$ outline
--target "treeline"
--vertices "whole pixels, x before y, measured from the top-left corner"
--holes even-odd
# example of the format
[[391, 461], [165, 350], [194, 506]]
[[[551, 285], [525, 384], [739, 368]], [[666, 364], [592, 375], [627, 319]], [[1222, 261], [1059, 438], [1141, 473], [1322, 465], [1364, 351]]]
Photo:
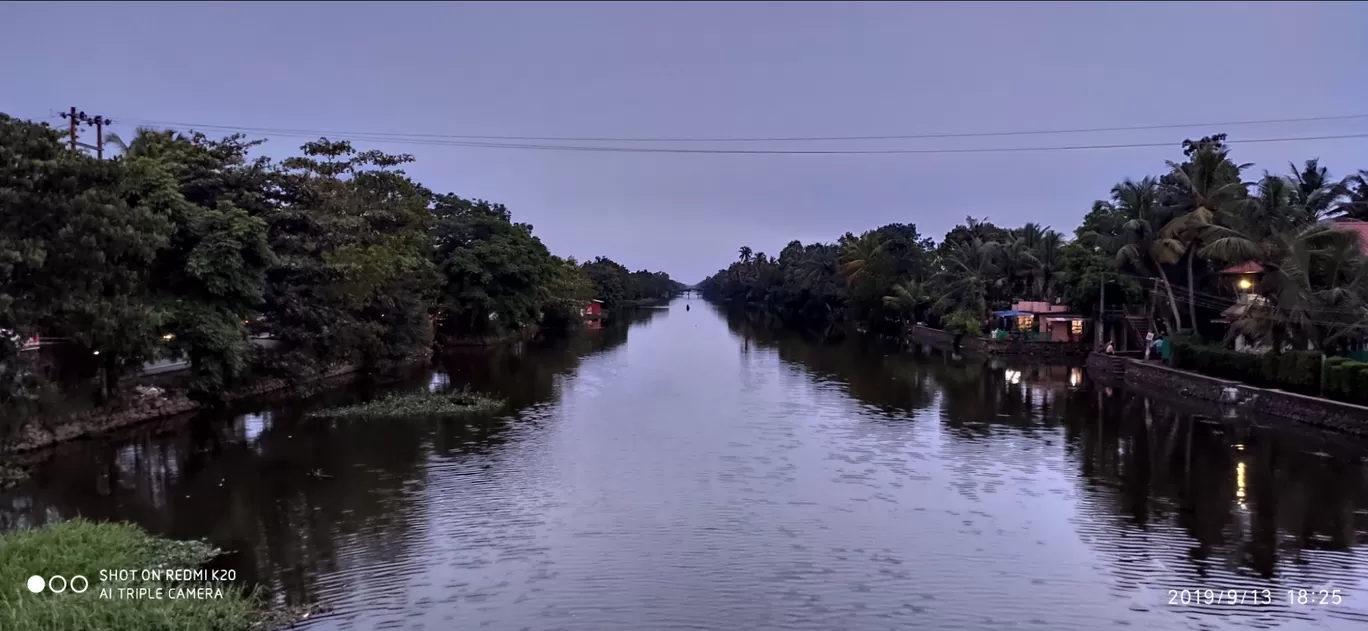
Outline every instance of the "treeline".
[[[584, 264], [551, 254], [527, 224], [515, 222], [504, 205], [431, 192], [400, 170], [413, 157], [354, 149], [349, 143], [321, 140], [304, 144], [301, 156], [278, 161], [251, 154], [260, 143], [237, 135], [215, 140], [200, 134], [142, 129], [128, 142], [112, 137], [119, 157], [103, 161], [65, 148], [59, 130], [0, 114], [0, 331], [0, 410], [14, 410], [34, 401], [46, 384], [18, 358], [22, 341], [36, 335], [59, 340], [100, 378], [107, 394], [150, 359], [170, 355], [189, 359], [192, 395], [212, 402], [253, 374], [303, 378], [343, 363], [374, 367], [428, 353], [435, 341], [496, 338], [577, 325], [582, 307], [597, 298], [610, 309], [645, 299], [665, 297], [682, 287], [663, 273], [633, 272], [604, 257]], [[253, 334], [276, 340], [271, 353], [254, 353]]]
[[[1368, 170], [1337, 180], [1313, 158], [1283, 174], [1265, 172], [1253, 182], [1244, 178], [1252, 165], [1234, 163], [1223, 134], [1182, 142], [1182, 161], [1169, 161], [1161, 174], [1115, 184], [1108, 200], [1097, 200], [1070, 237], [1033, 223], [1010, 229], [970, 217], [937, 242], [921, 236], [913, 224], [893, 224], [819, 245], [791, 242], [774, 258], [742, 246], [739, 259], [699, 285], [705, 296], [762, 311], [793, 325], [830, 332], [846, 324], [890, 333], [909, 321], [924, 320], [941, 327], [969, 332], [980, 330], [992, 310], [1006, 309], [1015, 300], [1038, 300], [1070, 305], [1076, 313], [1094, 313], [1105, 287], [1108, 308], [1131, 308], [1166, 323], [1168, 330], [1226, 342], [1238, 334], [1280, 352], [1284, 348], [1332, 350], [1361, 342], [1368, 316], [1368, 271], [1359, 234], [1341, 221], [1368, 219]], [[1235, 265], [1245, 272], [1247, 299], [1238, 299], [1234, 275], [1222, 273]]]

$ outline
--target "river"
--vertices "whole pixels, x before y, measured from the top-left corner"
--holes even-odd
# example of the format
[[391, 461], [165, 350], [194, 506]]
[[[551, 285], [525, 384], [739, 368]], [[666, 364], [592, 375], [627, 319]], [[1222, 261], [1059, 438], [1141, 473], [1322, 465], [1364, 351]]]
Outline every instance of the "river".
[[390, 388], [470, 386], [508, 398], [509, 408], [496, 415], [447, 421], [323, 421], [303, 419], [302, 411], [337, 400], [370, 395], [370, 387], [326, 394], [301, 402], [269, 403], [180, 426], [64, 446], [36, 468], [30, 481], [0, 496], [0, 529], [73, 516], [131, 520], [173, 537], [206, 538], [232, 552], [224, 564], [288, 602], [326, 602], [333, 610], [306, 623], [307, 629], [681, 630], [1095, 629], [1368, 628], [1368, 449], [1344, 437], [1211, 420], [1086, 380], [1079, 368], [974, 363], [927, 352], [896, 353], [867, 343], [824, 345], [767, 332], [699, 300], [680, 299], [633, 319], [553, 346], [464, 353]]

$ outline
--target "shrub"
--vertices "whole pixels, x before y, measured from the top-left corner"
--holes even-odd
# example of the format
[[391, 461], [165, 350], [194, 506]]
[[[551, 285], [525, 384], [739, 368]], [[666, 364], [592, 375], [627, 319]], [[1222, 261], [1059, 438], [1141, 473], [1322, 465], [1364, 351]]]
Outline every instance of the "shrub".
[[[1321, 392], [1321, 372], [1322, 354], [1314, 351], [1296, 351], [1279, 354], [1268, 353], [1257, 355], [1239, 352], [1224, 347], [1203, 343], [1190, 337], [1176, 336], [1173, 340], [1173, 362], [1175, 367], [1229, 380], [1238, 381], [1254, 386], [1280, 389], [1318, 396]], [[1326, 395], [1330, 392], [1327, 386]]]
[[444, 417], [464, 414], [493, 412], [502, 407], [504, 401], [462, 389], [443, 392], [421, 391], [395, 394], [363, 403], [311, 412], [308, 416], [319, 418], [347, 418], [351, 417], [378, 418]]
[[965, 311], [955, 311], [947, 316], [944, 320], [944, 330], [952, 333], [968, 335], [979, 335], [981, 331], [981, 324], [979, 318], [971, 312]]

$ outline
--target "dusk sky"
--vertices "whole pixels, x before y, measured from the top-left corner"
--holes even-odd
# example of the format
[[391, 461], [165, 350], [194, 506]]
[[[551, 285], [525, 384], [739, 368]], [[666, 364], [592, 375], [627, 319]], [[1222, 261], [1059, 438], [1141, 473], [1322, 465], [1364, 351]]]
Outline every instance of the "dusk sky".
[[[228, 127], [334, 131], [333, 139], [368, 133], [556, 137], [654, 138], [864, 136], [995, 132], [1258, 120], [1368, 114], [1368, 5], [1353, 3], [1079, 4], [641, 3], [465, 4], [391, 3], [200, 3], [0, 4], [0, 111], [24, 118], [48, 118], [71, 105], [116, 119], [115, 131], [129, 135], [137, 122], [164, 121]], [[584, 141], [574, 145], [768, 149], [956, 149], [1171, 142], [1171, 147], [1049, 152], [863, 155], [756, 155], [620, 153], [465, 147], [436, 143], [356, 141], [357, 146], [416, 155], [407, 172], [433, 190], [502, 202], [557, 254], [585, 259], [604, 254], [634, 269], [663, 270], [690, 284], [728, 264], [741, 244], [775, 255], [789, 240], [827, 240], [892, 222], [910, 222], [935, 239], [970, 214], [1010, 226], [1033, 220], [1070, 234], [1091, 203], [1121, 179], [1158, 173], [1184, 138], [1224, 131], [1233, 139], [1368, 133], [1365, 119], [1057, 135], [765, 143]], [[1234, 145], [1235, 159], [1282, 173], [1292, 160], [1320, 157], [1337, 177], [1368, 166], [1368, 138]], [[270, 138], [267, 153], [286, 156], [305, 139], [297, 133], [253, 133]]]

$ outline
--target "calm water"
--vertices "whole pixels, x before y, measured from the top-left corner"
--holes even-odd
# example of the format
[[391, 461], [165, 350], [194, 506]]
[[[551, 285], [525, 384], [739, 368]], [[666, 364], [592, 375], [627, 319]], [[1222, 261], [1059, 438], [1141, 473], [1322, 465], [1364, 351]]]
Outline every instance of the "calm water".
[[[461, 355], [403, 385], [414, 388], [472, 384], [510, 399], [510, 409], [498, 416], [442, 422], [319, 422], [300, 419], [307, 407], [370, 392], [340, 392], [300, 404], [280, 404], [163, 433], [68, 446], [38, 468], [32, 482], [0, 497], [0, 528], [70, 516], [129, 519], [177, 537], [205, 537], [236, 552], [227, 562], [289, 602], [327, 602], [334, 612], [309, 622], [309, 629], [836, 630], [1035, 628], [1039, 629], [1368, 628], [1368, 450], [1341, 437], [1281, 432], [1197, 417], [1084, 380], [1080, 370], [995, 365], [774, 337], [695, 301], [680, 300], [622, 327], [605, 329], [556, 347]], [[1203, 603], [1170, 604], [1169, 590], [1271, 590], [1272, 605]], [[1287, 604], [1287, 590], [1341, 590], [1341, 604]]]

